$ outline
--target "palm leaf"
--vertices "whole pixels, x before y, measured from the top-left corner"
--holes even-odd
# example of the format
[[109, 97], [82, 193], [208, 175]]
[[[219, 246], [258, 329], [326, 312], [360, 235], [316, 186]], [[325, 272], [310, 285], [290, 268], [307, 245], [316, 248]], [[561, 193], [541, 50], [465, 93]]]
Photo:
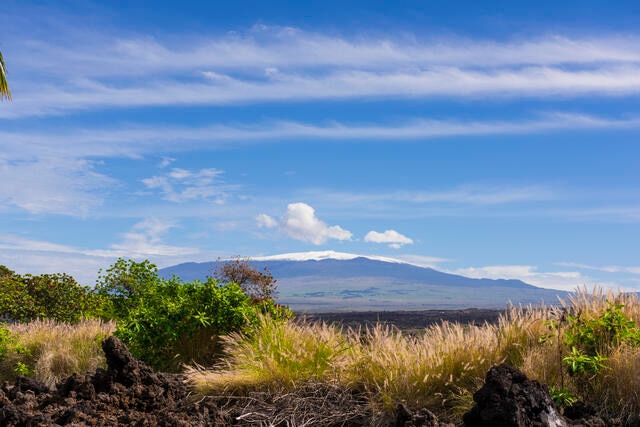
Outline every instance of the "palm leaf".
[[12, 96], [10, 91], [6, 77], [7, 72], [3, 57], [0, 51], [0, 100], [6, 99], [11, 100]]

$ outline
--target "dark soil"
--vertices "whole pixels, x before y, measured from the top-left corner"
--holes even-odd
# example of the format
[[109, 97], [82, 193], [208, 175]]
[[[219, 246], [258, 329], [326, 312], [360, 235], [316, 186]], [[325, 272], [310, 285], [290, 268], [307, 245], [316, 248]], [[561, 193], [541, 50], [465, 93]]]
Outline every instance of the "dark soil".
[[399, 311], [363, 312], [309, 313], [302, 315], [311, 320], [320, 320], [330, 323], [336, 323], [348, 327], [353, 327], [371, 325], [378, 323], [392, 325], [404, 331], [410, 332], [422, 329], [430, 325], [445, 321], [480, 325], [486, 323], [497, 323], [500, 314], [504, 313], [504, 310], [469, 308], [468, 309], [448, 310]]

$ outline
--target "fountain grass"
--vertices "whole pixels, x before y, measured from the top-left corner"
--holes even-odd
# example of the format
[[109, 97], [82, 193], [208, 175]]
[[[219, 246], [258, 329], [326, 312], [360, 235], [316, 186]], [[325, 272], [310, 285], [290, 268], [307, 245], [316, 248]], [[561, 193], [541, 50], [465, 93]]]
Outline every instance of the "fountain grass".
[[640, 346], [627, 343], [611, 343], [603, 350], [606, 355], [603, 368], [594, 375], [569, 375], [565, 359], [571, 350], [565, 341], [571, 318], [599, 319], [613, 303], [618, 305], [625, 318], [632, 322], [640, 318], [640, 304], [635, 294], [619, 293], [580, 289], [567, 300], [561, 300], [559, 305], [546, 307], [512, 307], [500, 317], [497, 324], [470, 325], [446, 322], [427, 327], [420, 334], [406, 334], [394, 327], [380, 324], [364, 328], [342, 328], [321, 322], [277, 321], [263, 317], [258, 328], [247, 335], [235, 334], [225, 339], [226, 363], [212, 367], [192, 366], [187, 369], [188, 378], [196, 391], [203, 394], [245, 393], [250, 390], [289, 393], [308, 383], [322, 383], [336, 385], [366, 397], [368, 403], [376, 410], [389, 411], [401, 402], [416, 408], [428, 408], [443, 419], [456, 420], [473, 405], [472, 394], [482, 385], [487, 371], [493, 365], [505, 363], [523, 370], [528, 377], [586, 400], [603, 412], [617, 411], [622, 415], [640, 412]]
[[10, 324], [4, 326], [10, 331], [12, 344], [8, 346], [4, 356], [0, 360], [0, 379], [10, 381], [19, 373], [28, 375], [51, 386], [74, 373], [84, 373], [101, 366], [105, 367], [105, 359], [101, 347], [102, 340], [111, 335], [115, 329], [115, 323], [91, 319], [85, 319], [75, 324], [64, 323], [51, 320], [37, 320], [26, 323]]

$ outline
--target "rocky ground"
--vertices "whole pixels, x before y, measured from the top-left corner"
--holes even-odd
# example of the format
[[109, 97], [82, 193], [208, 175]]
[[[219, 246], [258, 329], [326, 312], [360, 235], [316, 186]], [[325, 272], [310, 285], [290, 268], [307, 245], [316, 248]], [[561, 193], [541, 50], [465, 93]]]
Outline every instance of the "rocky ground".
[[[14, 384], [3, 384], [0, 388], [0, 426], [222, 426], [229, 425], [252, 426], [404, 426], [445, 426], [429, 410], [410, 408], [400, 404], [394, 414], [374, 413], [363, 397], [338, 387], [324, 384], [310, 384], [289, 395], [271, 395], [264, 393], [253, 393], [243, 396], [200, 397], [192, 394], [182, 375], [159, 373], [132, 357], [123, 343], [113, 336], [102, 343], [108, 368], [69, 377], [52, 389], [41, 383], [20, 376]], [[528, 380], [524, 374], [505, 365], [492, 368], [487, 374], [485, 385], [474, 395], [476, 406], [463, 417], [467, 427], [494, 426], [549, 426], [558, 427], [581, 426], [640, 426], [640, 420], [628, 420], [606, 419], [596, 416], [594, 411], [583, 405], [568, 409], [563, 415], [554, 407], [546, 389], [537, 382]]]

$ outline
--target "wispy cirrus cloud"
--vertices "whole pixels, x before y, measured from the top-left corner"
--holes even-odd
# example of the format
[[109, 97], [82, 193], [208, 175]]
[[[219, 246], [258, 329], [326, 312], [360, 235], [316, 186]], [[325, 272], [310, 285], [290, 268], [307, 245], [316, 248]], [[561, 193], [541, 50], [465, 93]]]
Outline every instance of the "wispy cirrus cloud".
[[532, 98], [596, 96], [627, 96], [640, 94], [640, 66], [616, 66], [576, 71], [545, 67], [529, 67], [517, 70], [466, 70], [455, 68], [424, 70], [376, 72], [356, 70], [334, 72], [320, 76], [281, 73], [267, 81], [257, 81], [228, 76], [211, 81], [146, 81], [142, 83], [137, 81], [125, 86], [96, 81], [88, 83], [30, 88], [21, 93], [20, 85], [16, 84], [14, 104], [11, 109], [0, 110], [0, 118], [55, 115], [76, 111], [119, 108], [245, 104], [272, 102], [301, 102], [323, 100], [342, 100], [385, 97], [396, 98], [465, 97], [528, 97]]
[[640, 275], [640, 266], [631, 266], [609, 265], [591, 265], [579, 263], [571, 262], [559, 262], [555, 265], [561, 266], [568, 267], [591, 270], [610, 273], [627, 273], [636, 275]]
[[[461, 268], [451, 272], [473, 278], [510, 279], [518, 279], [538, 287], [573, 291], [588, 284], [595, 285], [593, 279], [584, 276], [578, 272], [574, 271], [563, 271], [547, 272], [539, 271], [538, 267], [527, 265], [493, 265], [491, 266]], [[618, 284], [600, 282], [598, 285], [609, 288], [617, 288]]]
[[114, 259], [118, 257], [142, 258], [169, 257], [192, 255], [199, 253], [198, 249], [182, 246], [176, 246], [165, 243], [164, 238], [168, 231], [178, 225], [175, 221], [152, 217], [148, 217], [134, 224], [129, 231], [122, 234], [119, 241], [111, 244], [108, 249], [94, 249], [82, 248], [29, 238], [12, 234], [0, 234], [0, 251], [17, 251], [39, 253], [71, 254], [109, 259]]
[[515, 204], [524, 204], [534, 202], [555, 201], [569, 198], [567, 191], [546, 185], [511, 185], [469, 184], [451, 188], [441, 189], [422, 189], [364, 192], [331, 191], [326, 189], [309, 190], [305, 192], [307, 196], [344, 207], [353, 206], [361, 206], [374, 207], [378, 205], [409, 205], [413, 206], [428, 205], [451, 206], [485, 206]]
[[227, 192], [232, 187], [219, 182], [219, 177], [224, 172], [213, 168], [205, 168], [198, 171], [193, 171], [181, 168], [174, 168], [167, 173], [162, 175], [156, 175], [142, 180], [143, 184], [150, 190], [158, 190], [162, 193], [162, 197], [166, 200], [178, 203], [193, 200], [201, 199], [205, 200], [214, 199], [219, 203], [223, 203]]
[[[143, 34], [127, 38], [94, 31], [79, 35], [76, 30], [66, 36], [67, 43], [49, 43], [45, 40], [19, 40], [18, 45], [38, 54], [36, 58], [27, 56], [24, 50], [16, 52], [21, 60], [32, 65], [47, 65], [47, 71], [67, 77], [70, 70], [82, 75], [97, 76], [113, 75], [170, 74], [186, 70], [212, 67], [219, 70], [251, 69], [314, 68], [353, 68], [382, 69], [424, 66], [500, 67], [519, 66], [523, 64], [554, 65], [602, 63], [634, 63], [640, 61], [640, 37], [632, 34], [602, 34], [590, 37], [571, 37], [559, 35], [546, 35], [501, 41], [450, 36], [433, 35], [420, 38], [410, 35], [393, 37], [329, 35], [290, 27], [256, 25], [247, 31], [187, 38], [172, 42], [160, 40]], [[105, 55], [94, 55], [97, 47]], [[74, 39], [82, 39], [83, 44], [73, 43]]]
[[172, 228], [177, 227], [174, 221], [151, 217], [143, 220], [135, 224], [129, 232], [123, 234], [121, 242], [112, 244], [107, 252], [99, 251], [93, 251], [90, 253], [102, 256], [124, 256], [136, 258], [179, 257], [192, 256], [197, 254], [199, 250], [195, 248], [165, 244], [162, 237]]
[[15, 101], [10, 108], [0, 110], [0, 118], [14, 118], [33, 115], [62, 114], [73, 111], [151, 106], [242, 104], [384, 97], [401, 98], [515, 96], [533, 98], [599, 96], [628, 96], [640, 93], [640, 35], [603, 34], [599, 37], [571, 37], [552, 35], [515, 40], [474, 40], [456, 37], [399, 37], [333, 36], [290, 28], [257, 26], [243, 33], [195, 37], [175, 42], [153, 38], [143, 34], [126, 38], [96, 32], [80, 38], [75, 34], [63, 43], [44, 40], [18, 40], [14, 64], [18, 77], [14, 83]]
[[552, 131], [597, 130], [623, 130], [640, 128], [640, 116], [620, 118], [562, 112], [551, 112], [538, 115], [536, 119], [491, 120], [437, 120], [426, 118], [410, 119], [400, 123], [355, 123], [334, 121], [329, 123], [321, 123], [275, 120], [257, 124], [215, 124], [197, 127], [122, 125], [118, 127], [87, 129], [66, 129], [59, 131], [0, 131], [0, 144], [5, 158], [60, 157], [64, 156], [83, 157], [136, 157], [157, 151], [160, 147], [164, 152], [178, 152], [191, 149], [213, 149], [226, 146], [228, 142], [258, 143], [264, 141], [290, 140], [303, 138], [348, 141], [370, 140], [395, 141], [452, 137], [496, 135], [532, 134]]
[[114, 184], [114, 180], [106, 175], [96, 172], [93, 162], [82, 159], [58, 159], [54, 162], [44, 159], [13, 161], [4, 160], [0, 153], [0, 203], [6, 207], [16, 207], [35, 214], [48, 213], [81, 216], [87, 215], [90, 211], [101, 205], [103, 196], [98, 193], [105, 191], [109, 186]]
[[[212, 125], [200, 127], [157, 126], [149, 127], [134, 125], [103, 129], [68, 129], [52, 131], [0, 131], [0, 198], [8, 206], [15, 206], [33, 213], [55, 213], [84, 215], [102, 203], [105, 188], [114, 185], [114, 179], [97, 170], [96, 161], [87, 158], [140, 158], [160, 151], [167, 154], [193, 150], [211, 150], [238, 143], [247, 144], [275, 143], [305, 139], [322, 139], [326, 141], [362, 141], [379, 140], [392, 142], [459, 136], [523, 134], [557, 130], [612, 129], [627, 129], [640, 128], [640, 118], [615, 119], [577, 114], [549, 113], [536, 120], [512, 121], [473, 121], [420, 119], [398, 124], [367, 124], [337, 123], [321, 124], [287, 121], [277, 121], [251, 125]], [[521, 188], [491, 191], [487, 194], [472, 188], [463, 188], [452, 191], [436, 193], [404, 193], [369, 195], [345, 195], [350, 201], [364, 197], [370, 200], [387, 198], [400, 202], [454, 202], [463, 200], [479, 204], [500, 203], [501, 199], [512, 201], [516, 199], [549, 198], [548, 190], [537, 188]], [[216, 181], [217, 176], [205, 176], [208, 172], [204, 169], [199, 172], [190, 171], [188, 176], [178, 176], [171, 171], [145, 179], [144, 184], [150, 189], [160, 191], [165, 199], [174, 201], [214, 198], [233, 187]], [[166, 167], [175, 160], [165, 155], [159, 167]], [[25, 185], [31, 189], [28, 193], [21, 190]]]
[[174, 245], [165, 242], [168, 231], [178, 226], [176, 222], [150, 216], [136, 223], [105, 249], [85, 248], [55, 243], [14, 234], [0, 234], [0, 259], [19, 273], [35, 273], [33, 274], [64, 272], [72, 275], [83, 284], [89, 285], [94, 283], [99, 269], [104, 269], [120, 257], [136, 259], [151, 259], [161, 267], [193, 259], [200, 254], [200, 250], [193, 247]]

